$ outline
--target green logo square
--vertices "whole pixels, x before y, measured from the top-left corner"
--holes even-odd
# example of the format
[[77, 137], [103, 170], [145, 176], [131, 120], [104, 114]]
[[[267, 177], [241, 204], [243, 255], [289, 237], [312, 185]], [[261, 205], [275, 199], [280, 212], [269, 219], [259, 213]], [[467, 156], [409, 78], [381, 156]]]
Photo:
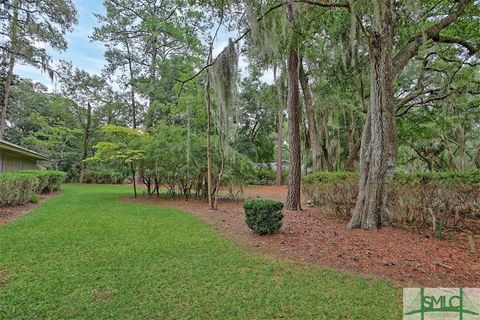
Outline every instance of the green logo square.
[[410, 320], [420, 319], [421, 320], [448, 320], [452, 319], [469, 320], [480, 320], [480, 288], [403, 288], [403, 319]]

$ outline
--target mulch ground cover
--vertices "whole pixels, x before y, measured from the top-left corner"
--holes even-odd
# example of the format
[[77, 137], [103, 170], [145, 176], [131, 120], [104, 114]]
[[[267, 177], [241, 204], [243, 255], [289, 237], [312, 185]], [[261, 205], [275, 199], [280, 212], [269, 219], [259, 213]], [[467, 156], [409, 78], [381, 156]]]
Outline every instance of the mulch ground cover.
[[26, 214], [30, 212], [31, 210], [47, 200], [59, 194], [58, 190], [57, 192], [47, 193], [41, 195], [38, 203], [26, 203], [28, 204], [10, 206], [0, 207], [0, 225], [5, 224]]
[[[472, 241], [468, 241], [464, 235], [460, 234], [448, 240], [438, 240], [430, 230], [410, 230], [404, 227], [398, 228], [386, 227], [377, 231], [351, 230], [346, 227], [346, 222], [330, 217], [322, 212], [322, 208], [318, 207], [309, 208], [304, 205], [304, 210], [299, 212], [286, 211], [281, 232], [273, 235], [263, 236], [254, 235], [244, 222], [243, 202], [224, 199], [219, 200], [218, 211], [209, 210], [208, 203], [204, 200], [159, 197], [143, 195], [136, 200], [129, 196], [126, 200], [180, 209], [190, 212], [216, 229], [218, 233], [251, 251], [273, 257], [311, 263], [319, 266], [338, 269], [355, 274], [374, 275], [379, 277], [392, 279], [403, 286], [458, 287], [480, 287], [480, 252], [471, 249], [480, 248], [480, 238], [477, 232]], [[244, 198], [254, 198], [258, 197], [285, 200], [287, 191], [286, 187], [263, 186], [245, 188]]]

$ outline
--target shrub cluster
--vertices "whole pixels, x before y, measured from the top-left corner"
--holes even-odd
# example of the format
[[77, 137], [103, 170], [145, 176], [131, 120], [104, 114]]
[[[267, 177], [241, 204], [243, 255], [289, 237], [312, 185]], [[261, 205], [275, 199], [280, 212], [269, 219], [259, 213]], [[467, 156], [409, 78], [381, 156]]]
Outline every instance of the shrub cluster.
[[[246, 181], [248, 185], [275, 185], [276, 181], [276, 171], [272, 169], [264, 168], [260, 168], [255, 170], [255, 176]], [[288, 172], [284, 170], [283, 172], [282, 170], [282, 184], [286, 183], [286, 182], [288, 178]]]
[[122, 184], [128, 176], [122, 172], [104, 170], [102, 171], [97, 171], [85, 170], [83, 178], [83, 183], [100, 184]]
[[261, 235], [274, 233], [281, 229], [283, 216], [282, 210], [284, 205], [279, 201], [263, 199], [246, 200], [244, 204], [245, 216], [245, 222], [253, 232]]
[[[468, 218], [480, 218], [480, 170], [469, 170], [471, 171], [440, 172], [408, 174], [395, 174], [389, 206], [390, 217], [392, 222], [411, 224], [421, 226], [429, 225], [436, 229], [438, 225], [452, 227], [459, 227]], [[325, 173], [320, 172], [307, 175], [302, 179], [302, 191], [307, 198], [320, 205], [331, 214], [345, 218], [350, 218], [355, 202], [358, 191], [358, 174], [346, 172]]]
[[30, 202], [38, 202], [40, 193], [49, 192], [58, 190], [66, 175], [64, 172], [54, 171], [33, 171], [23, 171], [8, 173], [4, 173], [0, 174], [0, 206], [23, 204]]
[[316, 204], [320, 205], [325, 208], [328, 212], [336, 216], [345, 217], [349, 217], [352, 206], [355, 204], [356, 197], [358, 193], [358, 181], [359, 177], [358, 173], [346, 172], [316, 172], [304, 176], [302, 179], [302, 191], [305, 196]]

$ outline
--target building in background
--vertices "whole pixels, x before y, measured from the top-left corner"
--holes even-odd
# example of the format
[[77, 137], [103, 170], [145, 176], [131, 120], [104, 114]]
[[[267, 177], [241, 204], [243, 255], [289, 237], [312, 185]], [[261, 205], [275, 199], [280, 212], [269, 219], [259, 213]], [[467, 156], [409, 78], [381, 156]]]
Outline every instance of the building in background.
[[38, 169], [38, 161], [47, 161], [47, 158], [38, 153], [19, 146], [8, 142], [4, 140], [0, 140], [0, 172], [8, 172], [24, 170], [31, 170]]

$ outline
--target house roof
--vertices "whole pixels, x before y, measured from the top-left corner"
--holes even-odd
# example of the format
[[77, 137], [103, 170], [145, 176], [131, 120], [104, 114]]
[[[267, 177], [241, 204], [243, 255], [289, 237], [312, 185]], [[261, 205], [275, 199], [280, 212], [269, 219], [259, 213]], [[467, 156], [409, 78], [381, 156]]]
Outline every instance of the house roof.
[[38, 160], [49, 160], [48, 158], [36, 152], [19, 146], [9, 142], [0, 139], [0, 151], [8, 151], [15, 154], [23, 156], [27, 158]]

